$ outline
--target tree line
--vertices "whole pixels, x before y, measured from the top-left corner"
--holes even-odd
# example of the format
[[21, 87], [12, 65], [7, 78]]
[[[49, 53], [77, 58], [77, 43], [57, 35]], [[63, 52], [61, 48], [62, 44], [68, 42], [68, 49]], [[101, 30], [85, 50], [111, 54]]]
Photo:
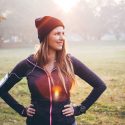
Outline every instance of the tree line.
[[[12, 11], [12, 15], [11, 13], [6, 19], [4, 16], [0, 15], [0, 38], [4, 39], [9, 38], [13, 35], [18, 36], [23, 42], [28, 41], [36, 41], [36, 36], [33, 23], [34, 19], [35, 18], [39, 16], [50, 15], [55, 16], [60, 18], [64, 21], [69, 32], [69, 33], [78, 34], [82, 39], [87, 40], [102, 40], [103, 36], [109, 35], [114, 36], [116, 40], [121, 40], [121, 38], [125, 38], [125, 1], [123, 0], [116, 2], [116, 0], [81, 0], [78, 4], [78, 5], [73, 8], [72, 9], [69, 13], [65, 13], [58, 7], [59, 6], [55, 7], [56, 6], [52, 0], [48, 1], [44, 0], [34, 0], [31, 2], [30, 0], [24, 1], [20, 1], [14, 0], [10, 2], [12, 3], [8, 3], [8, 0], [1, 0], [0, 3], [0, 8], [1, 6], [0, 12], [8, 10]], [[6, 7], [3, 5], [6, 4]]]

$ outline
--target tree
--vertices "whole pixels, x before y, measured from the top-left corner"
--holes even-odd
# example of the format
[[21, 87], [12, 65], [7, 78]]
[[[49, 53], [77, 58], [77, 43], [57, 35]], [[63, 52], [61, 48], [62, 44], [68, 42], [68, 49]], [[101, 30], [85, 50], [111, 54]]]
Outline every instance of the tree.
[[[4, 17], [4, 16], [0, 15], [0, 23], [7, 18]], [[2, 44], [2, 36], [0, 36], [0, 48]]]

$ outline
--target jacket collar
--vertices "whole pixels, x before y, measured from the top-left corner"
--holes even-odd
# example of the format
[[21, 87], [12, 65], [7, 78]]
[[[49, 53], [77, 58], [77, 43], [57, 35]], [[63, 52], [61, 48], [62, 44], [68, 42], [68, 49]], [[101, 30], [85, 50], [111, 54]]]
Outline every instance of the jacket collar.
[[[45, 71], [45, 69], [39, 66], [35, 60], [34, 61], [33, 54], [31, 54], [26, 60], [32, 65], [35, 67], [36, 67]], [[52, 71], [56, 69], [56, 68], [57, 67], [53, 68], [53, 70]]]

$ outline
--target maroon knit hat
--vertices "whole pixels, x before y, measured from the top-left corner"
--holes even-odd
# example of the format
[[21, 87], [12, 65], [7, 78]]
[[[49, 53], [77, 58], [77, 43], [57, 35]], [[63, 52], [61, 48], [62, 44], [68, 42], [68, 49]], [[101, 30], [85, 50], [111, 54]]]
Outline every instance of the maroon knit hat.
[[40, 44], [43, 40], [49, 33], [51, 31], [55, 28], [59, 26], [65, 27], [64, 26], [64, 24], [58, 19], [54, 17], [49, 16], [45, 16], [40, 18], [35, 19], [35, 25], [37, 29], [38, 33], [38, 39], [40, 40]]

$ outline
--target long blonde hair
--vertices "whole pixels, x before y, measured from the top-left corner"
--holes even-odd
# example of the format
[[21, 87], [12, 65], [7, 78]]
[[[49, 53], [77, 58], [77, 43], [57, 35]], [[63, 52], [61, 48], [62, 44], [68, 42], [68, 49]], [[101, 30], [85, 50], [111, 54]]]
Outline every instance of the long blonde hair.
[[[72, 87], [75, 83], [75, 76], [74, 71], [70, 57], [67, 53], [66, 55], [66, 51], [65, 42], [64, 43], [62, 49], [63, 50], [57, 51], [56, 56], [56, 61], [58, 73], [60, 79], [67, 94], [68, 92], [66, 87], [65, 78], [63, 77], [67, 77], [71, 83], [72, 85]], [[34, 55], [34, 58], [39, 66], [44, 66], [49, 62], [48, 47], [48, 43], [47, 36], [41, 43], [39, 48]]]

